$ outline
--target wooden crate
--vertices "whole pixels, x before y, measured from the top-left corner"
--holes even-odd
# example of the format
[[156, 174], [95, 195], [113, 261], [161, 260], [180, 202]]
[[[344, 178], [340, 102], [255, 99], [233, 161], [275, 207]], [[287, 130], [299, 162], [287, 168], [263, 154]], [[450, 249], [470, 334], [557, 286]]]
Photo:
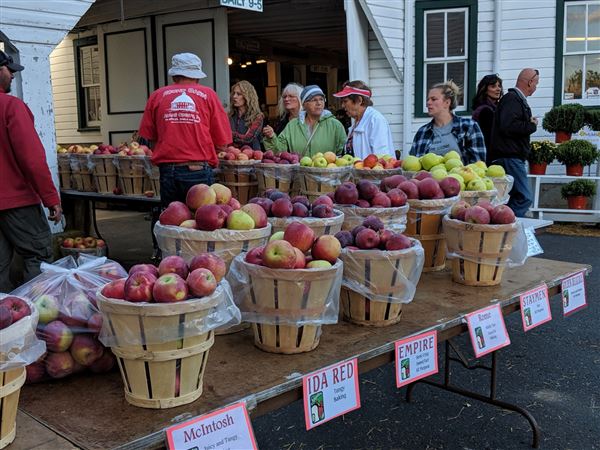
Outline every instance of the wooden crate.
[[219, 160], [220, 169], [218, 175], [219, 182], [225, 185], [232, 191], [232, 195], [243, 205], [258, 194], [258, 183], [255, 171], [255, 165], [259, 162], [255, 160], [235, 161]]
[[146, 161], [147, 157], [143, 156], [119, 156], [117, 159], [117, 170], [122, 190], [124, 195], [138, 196], [143, 195], [144, 191], [147, 186], [147, 182]]
[[299, 164], [272, 164], [258, 163], [255, 167], [255, 171], [258, 184], [258, 194], [262, 194], [268, 189], [276, 189], [282, 192], [290, 194], [292, 191], [292, 186], [298, 170]]
[[361, 180], [367, 180], [377, 185], [380, 185], [382, 180], [390, 176], [397, 175], [402, 175], [403, 171], [400, 167], [393, 169], [382, 169], [378, 170], [370, 169], [361, 169], [353, 168], [353, 179], [355, 183]]
[[517, 223], [501, 225], [488, 225], [474, 224], [452, 219], [446, 216], [443, 221], [444, 230], [446, 237], [448, 252], [457, 255], [451, 259], [453, 281], [464, 285], [475, 286], [494, 286], [501, 283], [505, 262], [512, 249], [512, 245], [517, 229]]
[[255, 345], [260, 349], [272, 353], [293, 354], [311, 351], [319, 344], [321, 325], [307, 325], [297, 326], [287, 321], [283, 324], [273, 324], [292, 316], [302, 320], [317, 320], [324, 312], [328, 295], [335, 284], [342, 282], [338, 277], [338, 269], [342, 263], [339, 261], [331, 268], [287, 270], [283, 269], [266, 269], [265, 267], [247, 263], [242, 259], [241, 263], [248, 273], [250, 282], [250, 295], [242, 299], [241, 310], [269, 319], [253, 325]]
[[115, 163], [115, 155], [92, 155], [91, 159], [94, 165], [93, 172], [96, 191], [100, 193], [104, 193], [113, 194], [116, 187], [118, 187], [118, 178], [117, 167]]
[[409, 208], [408, 204], [400, 207], [378, 208], [364, 208], [351, 205], [343, 205], [335, 204], [334, 207], [344, 213], [344, 221], [341, 229], [349, 231], [362, 224], [365, 218], [372, 215], [377, 217], [383, 222], [385, 229], [402, 233], [406, 229], [407, 215]]
[[446, 257], [446, 249], [442, 223], [442, 219], [455, 202], [459, 201], [459, 196], [438, 200], [418, 200], [408, 199], [410, 207], [407, 216], [407, 227], [404, 233], [408, 236], [418, 239], [421, 243], [425, 252], [425, 259], [423, 272], [427, 272], [441, 270], [445, 269]]
[[106, 256], [107, 246], [100, 247], [88, 248], [82, 249], [67, 247], [60, 246], [60, 252], [63, 257], [69, 256], [70, 255], [77, 259], [80, 254], [84, 254], [89, 255], [100, 257], [102, 256]]
[[193, 402], [201, 396], [203, 387], [203, 379], [208, 357], [208, 353], [214, 342], [214, 335], [213, 331], [200, 334], [197, 330], [182, 329], [182, 338], [164, 342], [159, 339], [153, 340], [151, 336], [159, 330], [169, 329], [176, 330], [184, 323], [188, 324], [204, 319], [214, 307], [224, 300], [224, 290], [219, 286], [211, 296], [174, 303], [141, 304], [106, 298], [101, 293], [97, 293], [97, 302], [104, 321], [114, 333], [119, 345], [110, 347], [117, 358], [124, 385], [125, 397], [130, 404], [145, 408], [161, 409], [175, 407]]
[[342, 229], [342, 225], [344, 221], [344, 214], [338, 208], [333, 210], [335, 216], [330, 218], [302, 217], [287, 217], [285, 218], [269, 217], [268, 221], [272, 226], [272, 233], [285, 230], [288, 225], [295, 222], [299, 222], [304, 224], [311, 228], [314, 232], [316, 237], [327, 234], [334, 235]]
[[72, 181], [76, 190], [86, 192], [94, 192], [96, 187], [95, 185], [91, 160], [91, 154], [78, 154], [72, 153], [70, 159], [70, 163], [72, 174]]
[[460, 191], [460, 199], [466, 201], [469, 205], [473, 206], [480, 200], [486, 200], [492, 203], [492, 204], [496, 204], [496, 199], [498, 195], [498, 191], [495, 189], [490, 190], [482, 191]]
[[215, 253], [223, 259], [229, 269], [232, 259], [240, 253], [262, 245], [266, 244], [271, 234], [271, 225], [258, 229], [244, 231], [223, 229], [212, 231], [203, 231], [171, 226], [162, 226], [159, 221], [155, 226], [154, 232], [163, 256], [176, 255], [181, 256], [188, 262], [199, 253], [206, 252]]
[[343, 286], [341, 292], [341, 303], [344, 320], [360, 325], [380, 327], [392, 325], [400, 321], [401, 317], [403, 304], [398, 301], [382, 301], [382, 297], [404, 299], [411, 296], [411, 287], [407, 280], [419, 278], [422, 269], [423, 253], [421, 245], [417, 243], [411, 249], [394, 251], [368, 250], [344, 251], [340, 257], [344, 264], [344, 279], [349, 278], [368, 289], [373, 295], [367, 295]]
[[60, 188], [63, 189], [74, 189], [74, 183], [72, 179], [72, 172], [70, 162], [70, 154], [66, 153], [62, 153], [57, 155], [57, 159], [59, 176]]
[[352, 177], [352, 166], [345, 166], [333, 168], [320, 168], [300, 166], [298, 170], [298, 174], [297, 178], [299, 184], [300, 194], [307, 196], [311, 203], [320, 196], [334, 191], [341, 184], [346, 181], [350, 181]]
[[5, 448], [14, 441], [16, 434], [16, 420], [20, 391], [26, 379], [26, 370], [24, 366], [6, 371], [0, 371], [0, 449]]

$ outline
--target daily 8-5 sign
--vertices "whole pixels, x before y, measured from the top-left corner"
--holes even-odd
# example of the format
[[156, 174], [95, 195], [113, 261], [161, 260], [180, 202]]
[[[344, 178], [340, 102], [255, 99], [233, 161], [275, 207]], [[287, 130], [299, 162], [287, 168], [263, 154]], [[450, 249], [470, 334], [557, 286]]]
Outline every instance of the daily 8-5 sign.
[[221, 6], [226, 6], [228, 7], [244, 9], [259, 12], [263, 12], [263, 0], [220, 0]]

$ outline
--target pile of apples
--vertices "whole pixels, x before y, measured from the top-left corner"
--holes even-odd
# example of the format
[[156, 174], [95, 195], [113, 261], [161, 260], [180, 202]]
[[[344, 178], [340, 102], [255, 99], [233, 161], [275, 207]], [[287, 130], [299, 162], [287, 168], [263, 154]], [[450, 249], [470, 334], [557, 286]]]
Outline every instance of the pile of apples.
[[330, 218], [336, 215], [333, 209], [333, 202], [332, 198], [326, 195], [320, 196], [311, 203], [307, 197], [302, 195], [298, 195], [291, 198], [287, 193], [283, 193], [275, 189], [270, 189], [265, 192], [264, 197], [255, 197], [249, 200], [248, 206], [251, 204], [259, 205], [264, 211], [268, 217], [286, 218], [289, 217], [301, 217]]
[[[308, 226], [299, 222], [293, 222], [282, 231], [273, 234], [266, 245], [254, 248], [246, 254], [245, 259], [247, 263], [263, 266], [274, 269], [300, 269], [327, 268], [335, 264], [341, 252], [341, 242], [334, 236], [325, 234], [315, 239], [315, 232]], [[310, 255], [306, 254], [310, 251]]]
[[240, 148], [233, 146], [228, 146], [225, 151], [220, 151], [217, 155], [219, 159], [224, 160], [230, 161], [255, 160], [261, 161], [263, 158], [263, 152], [259, 150], [253, 150], [249, 145], [245, 145]]
[[429, 153], [421, 157], [409, 156], [403, 161], [402, 166], [403, 170], [417, 172], [422, 170], [430, 172], [433, 178], [441, 180], [447, 177], [453, 177], [460, 181], [461, 190], [465, 191], [479, 191], [492, 190], [495, 188], [492, 178], [502, 178], [506, 176], [504, 168], [499, 165], [492, 165], [488, 167], [484, 161], [480, 161], [464, 166], [461, 158], [458, 152], [451, 151], [442, 156], [433, 153]]
[[59, 154], [71, 153], [80, 154], [91, 154], [98, 149], [98, 146], [94, 144], [89, 146], [85, 146], [74, 144], [66, 147], [61, 145], [57, 145], [56, 152]]
[[119, 148], [113, 146], [109, 144], [101, 144], [97, 146], [97, 147], [93, 152], [94, 155], [105, 155], [116, 154], [119, 152]]
[[340, 241], [342, 248], [350, 250], [366, 250], [375, 249], [391, 251], [406, 249], [412, 247], [413, 243], [408, 237], [403, 234], [390, 231], [385, 229], [382, 221], [376, 216], [367, 216], [361, 225], [357, 226], [350, 231], [340, 231], [334, 235]]
[[341, 205], [353, 205], [363, 208], [377, 208], [400, 207], [405, 205], [407, 201], [407, 194], [396, 187], [401, 180], [407, 181], [401, 174], [383, 179], [380, 187], [371, 181], [365, 180], [361, 180], [356, 183], [349, 182], [345, 182], [338, 186], [333, 195], [335, 203]]
[[267, 216], [264, 210], [256, 204], [247, 204], [242, 207], [238, 200], [233, 197], [230, 189], [222, 184], [216, 183], [211, 185], [201, 184], [194, 185], [188, 190], [185, 203], [177, 201], [171, 202], [158, 218], [162, 225], [169, 225], [206, 231], [212, 231], [223, 228], [234, 230], [250, 230], [267, 226]]
[[480, 224], [510, 224], [516, 221], [515, 215], [511, 208], [506, 205], [493, 206], [488, 200], [480, 199], [476, 204], [472, 206], [468, 203], [462, 200], [453, 205], [450, 212], [450, 218], [469, 223]]
[[119, 146], [116, 154], [121, 157], [136, 156], [146, 156], [151, 157], [153, 153], [151, 149], [145, 145], [140, 145], [137, 141], [133, 141], [128, 144], [124, 143]]
[[324, 153], [320, 152], [312, 156], [305, 156], [300, 159], [300, 165], [304, 167], [329, 168], [334, 168], [348, 166], [352, 165], [358, 159], [350, 155], [346, 155], [339, 157], [333, 152], [329, 151]]
[[105, 297], [133, 302], [175, 303], [194, 298], [199, 298], [211, 295], [226, 273], [226, 266], [224, 261], [214, 253], [200, 253], [191, 259], [189, 266], [181, 256], [169, 256], [163, 259], [158, 267], [150, 264], [138, 264], [131, 267], [128, 277], [113, 281], [104, 286], [101, 292]]
[[381, 185], [381, 189], [389, 194], [398, 190], [402, 191], [406, 195], [407, 199], [416, 199], [420, 200], [441, 199], [457, 196], [461, 190], [460, 182], [456, 178], [449, 176], [441, 180], [434, 179], [431, 173], [424, 171], [420, 171], [412, 178], [407, 180], [403, 175], [394, 175], [383, 179]]
[[87, 249], [102, 248], [107, 246], [104, 240], [95, 238], [90, 236], [86, 237], [80, 237], [71, 238], [67, 238], [63, 240], [61, 244], [63, 248]]
[[354, 169], [371, 169], [375, 170], [394, 169], [402, 167], [402, 160], [398, 160], [390, 155], [383, 155], [379, 156], [374, 154], [370, 154], [363, 160], [359, 160], [354, 163]]
[[293, 152], [288, 152], [286, 151], [275, 154], [274, 152], [269, 150], [269, 151], [264, 152], [263, 157], [261, 162], [267, 164], [298, 164], [300, 160], [300, 154]]

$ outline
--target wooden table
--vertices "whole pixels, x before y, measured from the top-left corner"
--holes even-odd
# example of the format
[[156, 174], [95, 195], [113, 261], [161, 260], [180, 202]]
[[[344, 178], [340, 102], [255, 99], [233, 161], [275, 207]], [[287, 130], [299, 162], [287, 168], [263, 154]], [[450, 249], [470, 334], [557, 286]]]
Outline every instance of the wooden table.
[[[589, 272], [590, 266], [531, 257], [524, 266], [507, 270], [501, 286], [480, 288], [464, 286], [452, 282], [449, 271], [423, 274], [414, 301], [405, 306], [402, 320], [394, 326], [383, 328], [360, 327], [344, 322], [324, 328], [320, 344], [315, 351], [298, 355], [276, 355], [263, 352], [254, 347], [251, 330], [217, 337], [210, 355], [204, 381], [204, 393], [200, 399], [191, 404], [167, 410], [153, 410], [134, 407], [125, 401], [119, 372], [101, 376], [81, 375], [50, 383], [25, 386], [22, 392], [20, 409], [77, 446], [86, 449], [102, 449], [115, 448], [138, 449], [161, 448], [164, 444], [164, 428], [179, 422], [244, 399], [252, 416], [257, 416], [275, 410], [301, 398], [301, 375], [349, 358], [357, 357], [361, 374], [394, 360], [394, 340], [429, 330], [438, 330], [438, 341], [442, 342], [465, 332], [464, 315], [499, 301], [505, 315], [519, 310], [519, 294], [545, 281], [551, 296], [560, 292], [560, 281], [567, 276], [583, 270]], [[23, 424], [19, 423], [17, 437], [10, 450], [28, 448], [22, 444]]]

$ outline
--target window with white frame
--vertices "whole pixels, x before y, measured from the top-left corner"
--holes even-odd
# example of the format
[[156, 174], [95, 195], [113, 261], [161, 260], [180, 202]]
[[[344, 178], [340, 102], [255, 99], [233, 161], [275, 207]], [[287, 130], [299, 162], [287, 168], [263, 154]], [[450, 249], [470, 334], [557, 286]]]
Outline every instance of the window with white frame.
[[101, 123], [100, 73], [100, 61], [98, 45], [95, 43], [91, 45], [77, 45], [78, 73], [79, 77], [78, 81], [79, 99], [79, 120], [80, 128], [92, 128], [99, 127]]
[[576, 102], [588, 106], [598, 106], [600, 102], [600, 3], [596, 0], [580, 1], [565, 2], [564, 7], [563, 50], [562, 103]]
[[[464, 90], [468, 83], [468, 8], [454, 8], [442, 10], [429, 10], [424, 12], [424, 36], [423, 73], [424, 77], [423, 88], [423, 100], [427, 98], [427, 92], [433, 85], [452, 79], [461, 89], [461, 94], [458, 100], [457, 112], [467, 110], [465, 99]], [[423, 112], [427, 111], [423, 102]]]

